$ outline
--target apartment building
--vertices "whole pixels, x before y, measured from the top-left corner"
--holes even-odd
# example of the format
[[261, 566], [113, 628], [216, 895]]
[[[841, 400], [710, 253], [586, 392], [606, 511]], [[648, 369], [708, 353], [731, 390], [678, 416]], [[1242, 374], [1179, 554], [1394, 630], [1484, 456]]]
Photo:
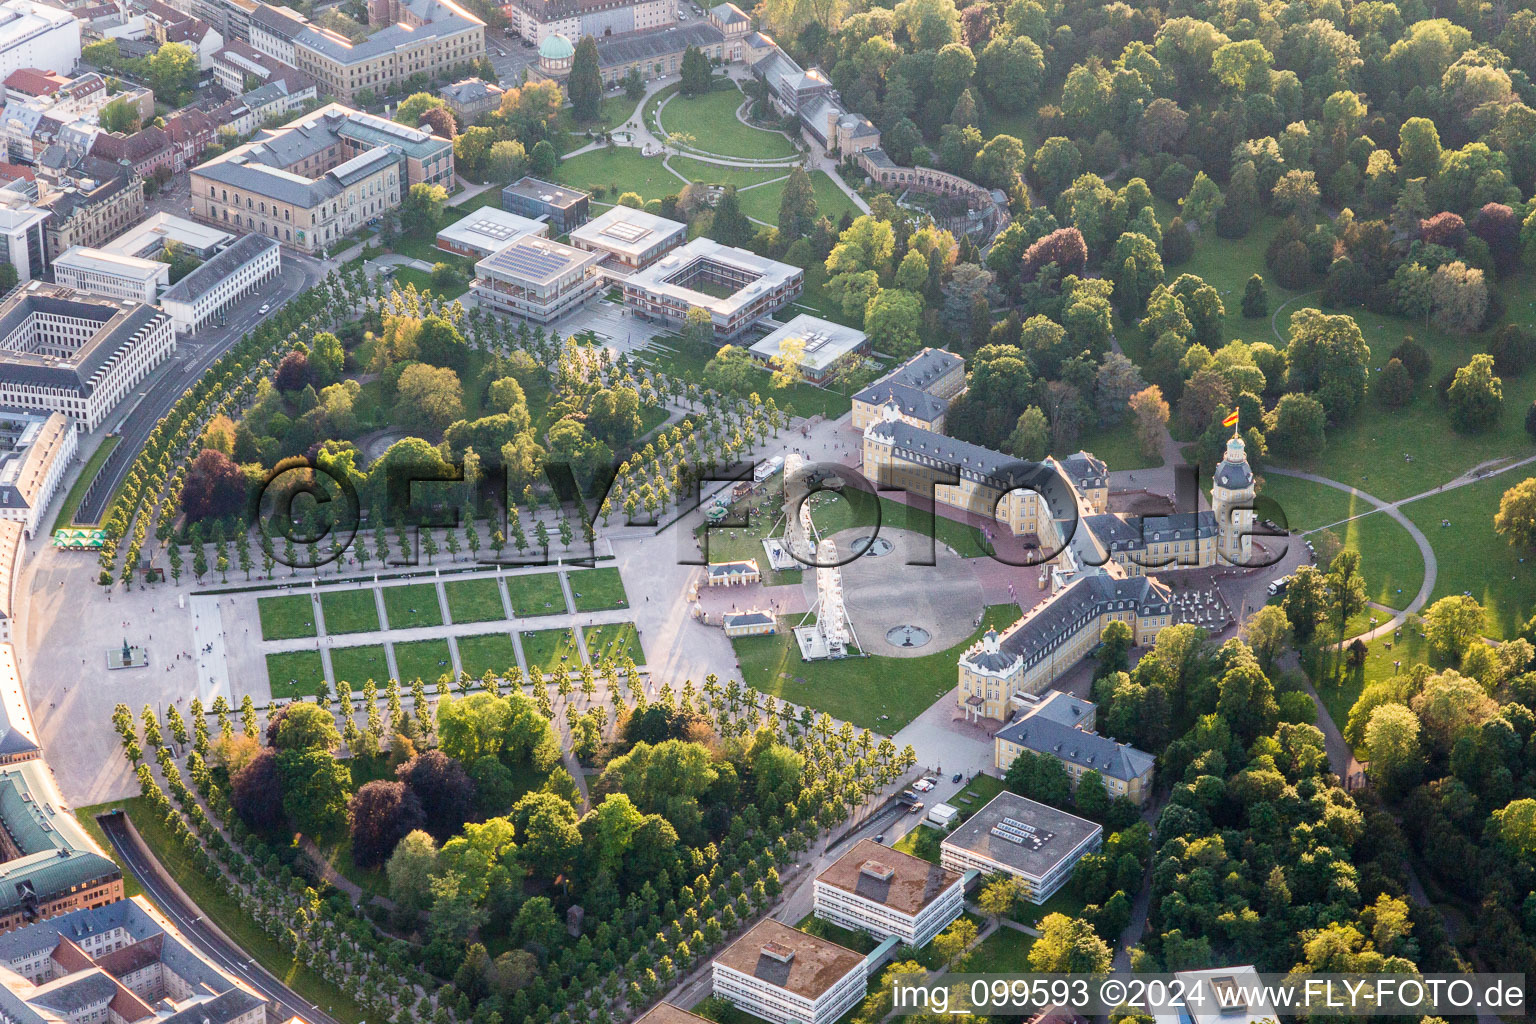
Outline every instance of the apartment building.
[[1020, 879], [1025, 885], [1025, 898], [1037, 905], [1044, 903], [1067, 882], [1081, 858], [1102, 848], [1101, 826], [1044, 804], [1004, 791], [950, 832], [941, 843], [941, 866], [954, 872], [979, 871], [984, 875], [1007, 874]]
[[44, 195], [37, 205], [51, 214], [45, 227], [48, 253], [62, 253], [75, 245], [98, 248], [143, 218], [145, 213], [143, 179], [120, 170], [111, 174], [112, 165], [93, 160], [91, 171], [102, 173], [101, 177], [76, 177], [58, 190]]
[[541, 323], [549, 323], [577, 309], [596, 296], [602, 285], [602, 277], [598, 271], [599, 255], [533, 235], [524, 235], [478, 263], [471, 291], [481, 308]]
[[814, 915], [840, 927], [866, 932], [880, 939], [895, 937], [911, 947], [922, 947], [962, 913], [964, 897], [963, 874], [863, 838], [818, 877], [814, 884]]
[[752, 1014], [780, 1024], [833, 1024], [867, 994], [866, 958], [850, 949], [765, 918], [715, 958], [712, 964], [713, 994]]

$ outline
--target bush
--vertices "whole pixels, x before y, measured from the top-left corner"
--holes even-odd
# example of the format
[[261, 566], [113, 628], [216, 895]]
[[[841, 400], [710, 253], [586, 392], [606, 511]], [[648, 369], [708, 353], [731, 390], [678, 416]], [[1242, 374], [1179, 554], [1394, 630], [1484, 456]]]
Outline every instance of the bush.
[[1244, 318], [1251, 319], [1259, 319], [1269, 314], [1268, 293], [1261, 275], [1254, 274], [1247, 281], [1241, 304], [1241, 311]]
[[1432, 357], [1426, 348], [1408, 335], [1392, 352], [1390, 358], [1401, 362], [1415, 383], [1425, 380], [1432, 368]]

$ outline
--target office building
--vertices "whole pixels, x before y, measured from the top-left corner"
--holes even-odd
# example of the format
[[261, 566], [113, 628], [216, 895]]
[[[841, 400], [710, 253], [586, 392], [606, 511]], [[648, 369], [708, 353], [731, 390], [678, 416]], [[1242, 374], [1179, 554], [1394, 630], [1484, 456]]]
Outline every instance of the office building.
[[517, 36], [537, 46], [556, 33], [571, 41], [589, 35], [599, 40], [677, 24], [677, 5], [671, 0], [509, 0], [500, 6], [508, 21], [507, 34]]
[[170, 265], [159, 261], [117, 254], [94, 248], [74, 246], [55, 258], [52, 264], [56, 283], [80, 292], [112, 298], [153, 304], [158, 300], [161, 290], [169, 286]]
[[81, 22], [68, 11], [24, 0], [5, 0], [0, 6], [0, 80], [23, 68], [40, 68], [67, 74], [75, 67], [81, 57]]
[[599, 255], [537, 236], [525, 235], [476, 264], [476, 275], [470, 290], [481, 308], [545, 324], [577, 309], [595, 296], [601, 288], [602, 278], [597, 269]]
[[1026, 752], [1060, 761], [1075, 788], [1087, 773], [1097, 771], [1111, 800], [1123, 796], [1140, 807], [1151, 793], [1155, 758], [1150, 754], [1095, 732], [1096, 704], [1053, 689], [1042, 695], [1018, 692], [1011, 698], [1021, 715], [994, 735], [995, 762], [999, 773], [1005, 773], [1019, 755]]
[[37, 206], [34, 200], [24, 193], [7, 188], [0, 188], [0, 250], [0, 256], [17, 270], [18, 280], [23, 282], [41, 277], [48, 269], [46, 223], [50, 216], [48, 211]]
[[950, 404], [967, 387], [964, 358], [946, 350], [926, 347], [888, 373], [854, 395], [852, 400], [851, 425], [860, 431], [881, 417], [881, 409], [888, 404], [894, 404], [899, 418], [915, 426], [942, 434]]
[[799, 314], [751, 346], [749, 351], [756, 359], [775, 369], [785, 362], [790, 362], [798, 375], [813, 383], [822, 383], [830, 379], [845, 362], [858, 360], [869, 352], [871, 347], [867, 336], [863, 331], [806, 314]]
[[636, 1020], [633, 1024], [712, 1024], [704, 1018], [700, 1017], [670, 1003], [662, 1002]]
[[26, 538], [31, 539], [77, 452], [79, 435], [62, 413], [34, 413], [0, 408], [0, 519], [20, 524]]
[[963, 912], [964, 875], [868, 839], [862, 839], [816, 878], [814, 885], [814, 915], [839, 927], [866, 932], [880, 939], [895, 937], [908, 946], [922, 947]]
[[687, 225], [628, 207], [617, 206], [569, 232], [569, 241], [572, 246], [603, 255], [603, 268], [618, 278], [648, 266], [683, 243], [687, 234]]
[[164, 251], [168, 245], [179, 247], [184, 252], [200, 259], [206, 259], [233, 241], [235, 236], [229, 232], [163, 212], [156, 212], [100, 247], [101, 251], [121, 255], [150, 258]]
[[1179, 1005], [1155, 1008], [1152, 1015], [1156, 1024], [1262, 1024], [1279, 1020], [1280, 1016], [1266, 996], [1261, 977], [1253, 965], [1234, 966], [1180, 971], [1173, 973], [1183, 994], [1177, 1001]]
[[63, 287], [34, 281], [18, 289], [0, 307], [0, 405], [67, 414], [81, 431], [95, 431], [122, 399], [156, 366], [175, 350], [175, 338], [170, 317], [143, 303], [88, 298]]
[[281, 270], [280, 245], [275, 239], [251, 233], [242, 237], [168, 288], [161, 297], [161, 307], [170, 318], [177, 334], [195, 333], [219, 321], [235, 303], [258, 290], [266, 283], [277, 278]]
[[484, 207], [441, 229], [436, 236], [436, 246], [445, 251], [479, 260], [486, 257], [526, 235], [546, 236], [549, 230], [549, 224], [490, 207]]
[[690, 309], [701, 308], [710, 315], [716, 341], [731, 342], [798, 296], [802, 290], [804, 274], [799, 268], [762, 257], [748, 251], [724, 245], [707, 238], [698, 238], [676, 249], [646, 269], [623, 280], [625, 302], [636, 316], [682, 326]]
[[979, 871], [984, 875], [1007, 874], [1022, 880], [1026, 899], [1037, 905], [1044, 903], [1064, 885], [1083, 856], [1099, 851], [1103, 843], [1101, 826], [1044, 804], [1004, 791], [952, 830], [941, 843], [941, 866], [954, 872]]
[[547, 182], [527, 175], [502, 188], [502, 206], [504, 210], [529, 218], [546, 220], [555, 234], [565, 234], [586, 221], [589, 215], [589, 194], [581, 190]]
[[713, 994], [752, 1014], [782, 1024], [833, 1024], [867, 994], [866, 958], [850, 949], [765, 918], [715, 958], [712, 965]]
[[90, 174], [99, 172], [100, 176], [79, 175], [67, 180], [59, 190], [45, 193], [36, 205], [50, 213], [45, 229], [48, 253], [62, 253], [76, 245], [97, 248], [143, 218], [145, 213], [145, 199], [142, 179], [109, 163], [86, 158]]

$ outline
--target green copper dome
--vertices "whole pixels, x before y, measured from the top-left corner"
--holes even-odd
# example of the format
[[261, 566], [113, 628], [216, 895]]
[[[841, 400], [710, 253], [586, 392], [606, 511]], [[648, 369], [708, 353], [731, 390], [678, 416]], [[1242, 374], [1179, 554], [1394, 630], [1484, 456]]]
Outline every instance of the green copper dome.
[[571, 59], [574, 55], [574, 46], [566, 36], [557, 33], [546, 37], [540, 45], [538, 51], [541, 59], [553, 61]]

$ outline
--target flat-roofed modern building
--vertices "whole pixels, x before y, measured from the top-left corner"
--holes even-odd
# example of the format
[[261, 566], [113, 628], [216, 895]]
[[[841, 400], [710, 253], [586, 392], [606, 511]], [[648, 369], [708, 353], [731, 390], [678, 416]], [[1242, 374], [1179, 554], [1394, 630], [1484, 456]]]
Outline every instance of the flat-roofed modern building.
[[690, 309], [697, 307], [709, 312], [717, 341], [730, 342], [797, 297], [802, 290], [804, 275], [801, 269], [705, 238], [697, 238], [623, 281], [625, 302], [639, 317], [682, 325]]
[[243, 236], [165, 291], [161, 299], [162, 309], [171, 316], [176, 333], [194, 333], [215, 322], [235, 303], [259, 289], [261, 285], [276, 278], [281, 272], [280, 246], [277, 240], [258, 234]]
[[0, 80], [23, 68], [48, 69], [68, 74], [81, 57], [81, 21], [67, 10], [21, 0], [8, 0], [0, 6]]
[[175, 336], [170, 317], [146, 304], [86, 297], [64, 287], [33, 281], [13, 292], [0, 308], [0, 406], [63, 413], [73, 418], [78, 429], [89, 433], [101, 424], [121, 399], [157, 365], [175, 350]]
[[752, 1014], [783, 1024], [832, 1024], [867, 994], [867, 970], [864, 956], [835, 943], [810, 935], [768, 918], [762, 920], [713, 960], [713, 994]]
[[868, 353], [870, 349], [868, 337], [863, 331], [806, 314], [800, 314], [751, 346], [750, 353], [763, 363], [776, 367], [781, 360], [790, 360], [803, 378], [815, 383], [824, 382], [832, 376], [845, 357], [854, 357]]
[[707, 1020], [670, 1003], [662, 1002], [636, 1020], [633, 1024], [712, 1024]]
[[10, 409], [0, 409], [0, 506], [0, 519], [20, 523], [26, 538], [32, 538], [65, 473], [73, 461], [78, 449], [78, 432], [74, 430], [68, 417], [60, 413], [31, 413]]
[[600, 255], [537, 236], [523, 236], [476, 264], [476, 276], [470, 288], [478, 304], [494, 312], [515, 316], [541, 323], [549, 323], [583, 305], [597, 294], [602, 280], [597, 269]]
[[621, 276], [649, 266], [666, 253], [680, 246], [686, 238], [687, 225], [628, 207], [617, 206], [569, 232], [570, 245], [604, 255], [604, 269], [611, 268]]
[[83, 246], [73, 246], [53, 260], [53, 267], [56, 283], [82, 292], [116, 299], [137, 301], [152, 304], [156, 302], [162, 289], [169, 286], [169, 263], [123, 255]]
[[1153, 1013], [1156, 1024], [1259, 1024], [1280, 1019], [1276, 1009], [1266, 997], [1263, 981], [1253, 964], [1174, 972], [1175, 979], [1182, 984], [1186, 996], [1177, 1007], [1160, 1008]]
[[961, 873], [974, 869], [986, 874], [1006, 873], [1022, 880], [1026, 888], [1025, 897], [1035, 904], [1042, 904], [1064, 885], [1083, 856], [1098, 851], [1102, 845], [1102, 830], [1099, 825], [1049, 806], [1005, 791], [953, 829], [941, 844], [941, 866]]
[[894, 937], [913, 947], [922, 947], [963, 912], [964, 888], [963, 874], [867, 839], [862, 839], [819, 876], [814, 883], [814, 915], [841, 927], [866, 932], [880, 939]]
[[441, 229], [436, 236], [436, 246], [448, 252], [477, 259], [484, 258], [505, 247], [518, 238], [527, 235], [547, 236], [549, 224], [495, 208], [485, 207]]
[[235, 235], [230, 232], [163, 212], [157, 212], [101, 246], [100, 250], [113, 254], [149, 258], [165, 251], [168, 244], [178, 247], [189, 255], [205, 260], [234, 240]]
[[502, 209], [530, 218], [547, 220], [555, 234], [564, 234], [587, 221], [589, 214], [589, 194], [579, 189], [552, 183], [526, 175], [502, 189]]

